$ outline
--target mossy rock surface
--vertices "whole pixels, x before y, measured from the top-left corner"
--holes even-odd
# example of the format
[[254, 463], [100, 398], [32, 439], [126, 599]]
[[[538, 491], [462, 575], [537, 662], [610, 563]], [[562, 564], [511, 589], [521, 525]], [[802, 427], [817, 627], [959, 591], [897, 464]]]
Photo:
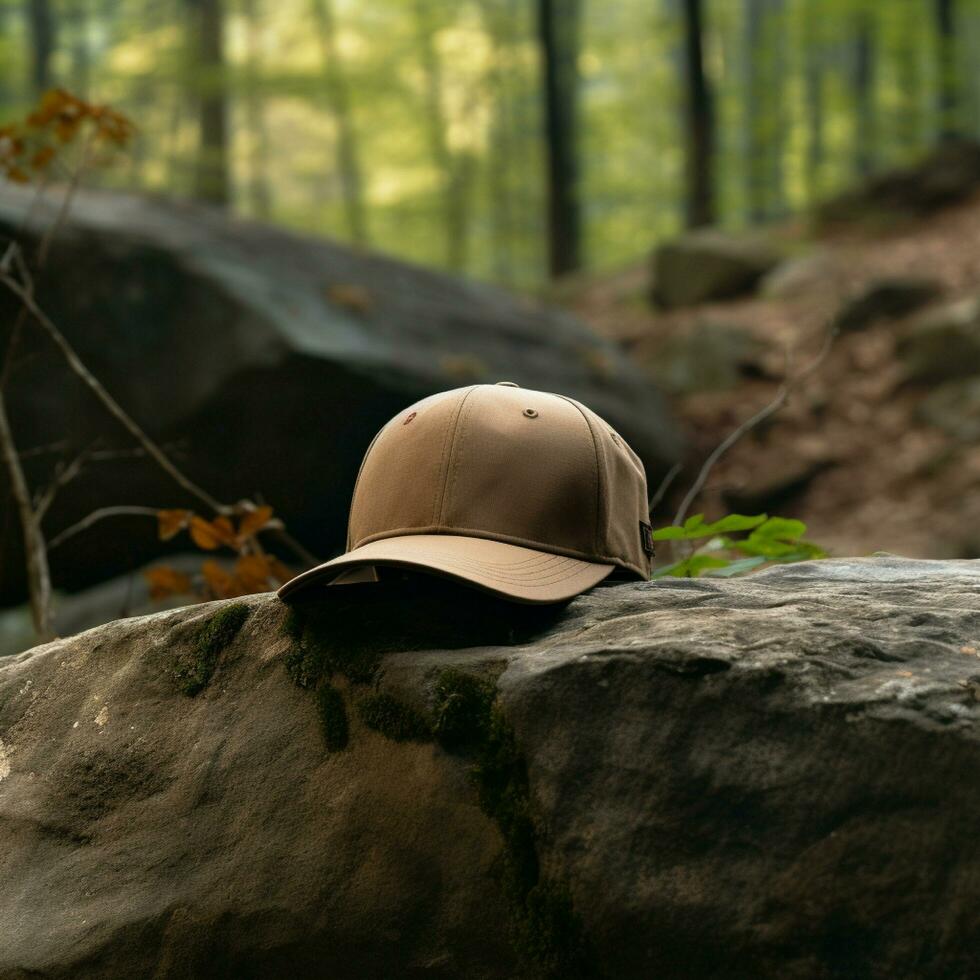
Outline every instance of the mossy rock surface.
[[[967, 561], [927, 562], [886, 556], [782, 565], [742, 579], [657, 581], [597, 588], [536, 624], [497, 622], [491, 612], [445, 625], [448, 597], [388, 606], [383, 588], [371, 617], [349, 597], [331, 611], [339, 629], [324, 635], [331, 676], [297, 655], [284, 606], [270, 595], [239, 600], [249, 610], [198, 696], [187, 696], [167, 668], [235, 600], [120, 621], [0, 662], [0, 881], [17, 884], [0, 890], [0, 977], [187, 977], [474, 978], [478, 980], [571, 977], [927, 978], [975, 974], [980, 850], [971, 815], [980, 809], [980, 643], [980, 564]], [[347, 631], [375, 644], [376, 668], [355, 681], [336, 665], [351, 661], [330, 646]]]

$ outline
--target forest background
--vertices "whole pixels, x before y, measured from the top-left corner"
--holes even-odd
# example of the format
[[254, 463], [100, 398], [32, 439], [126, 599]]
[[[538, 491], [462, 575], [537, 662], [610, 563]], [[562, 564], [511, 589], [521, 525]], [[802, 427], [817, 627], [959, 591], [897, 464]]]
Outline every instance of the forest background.
[[138, 122], [139, 135], [123, 166], [88, 176], [110, 186], [203, 199], [241, 214], [389, 252], [398, 257], [513, 286], [536, 289], [551, 275], [616, 268], [648, 252], [652, 244], [689, 224], [715, 222], [732, 228], [776, 220], [802, 210], [874, 171], [911, 161], [944, 137], [980, 133], [980, 0], [409, 0], [4, 0], [0, 5], [0, 121], [21, 116], [49, 88], [60, 85], [91, 101], [111, 104]]

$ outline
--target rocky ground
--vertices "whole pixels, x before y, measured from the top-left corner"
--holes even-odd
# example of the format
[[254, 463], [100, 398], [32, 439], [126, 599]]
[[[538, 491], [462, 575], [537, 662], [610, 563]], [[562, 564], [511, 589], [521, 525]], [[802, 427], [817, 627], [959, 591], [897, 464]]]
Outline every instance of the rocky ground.
[[562, 608], [512, 606], [436, 583], [386, 594], [349, 592], [292, 613], [270, 594], [118, 621], [0, 662], [0, 979], [123, 977], [325, 977], [616, 978], [745, 976], [794, 980], [941, 978], [976, 974], [980, 854], [973, 816], [980, 807], [980, 564], [875, 558], [779, 566], [736, 580], [677, 579], [601, 587]]
[[767, 511], [807, 521], [811, 537], [836, 555], [869, 554], [877, 550], [924, 557], [980, 558], [980, 195], [959, 203], [913, 219], [839, 226], [818, 234], [800, 224], [771, 229], [768, 243], [785, 256], [747, 296], [665, 310], [652, 308], [650, 267], [645, 263], [570, 289], [574, 307], [591, 323], [629, 349], [647, 371], [668, 389], [691, 442], [686, 465], [658, 518], [668, 524], [681, 493], [690, 485], [702, 460], [728, 433], [769, 401], [778, 389], [790, 353], [795, 371], [819, 350], [830, 324], [842, 327], [821, 367], [793, 396], [789, 405], [733, 448], [716, 468], [695, 509], [717, 515], [732, 510]]

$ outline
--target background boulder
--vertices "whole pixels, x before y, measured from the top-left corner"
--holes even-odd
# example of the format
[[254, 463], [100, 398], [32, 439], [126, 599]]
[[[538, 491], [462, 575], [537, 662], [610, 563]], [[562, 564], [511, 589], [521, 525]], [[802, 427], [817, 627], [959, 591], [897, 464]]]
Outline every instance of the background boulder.
[[706, 228], [686, 232], [657, 246], [654, 252], [652, 266], [652, 299], [655, 305], [665, 309], [694, 305], [708, 301], [728, 298], [752, 291], [761, 278], [779, 263], [780, 255], [771, 245], [757, 235], [734, 234], [713, 228]]
[[[325, 241], [233, 219], [199, 206], [107, 193], [79, 192], [37, 287], [40, 301], [99, 379], [136, 420], [164, 443], [191, 477], [220, 499], [231, 502], [260, 492], [310, 550], [325, 555], [343, 548], [349, 499], [360, 458], [377, 429], [406, 404], [437, 390], [499, 379], [568, 394], [582, 400], [623, 433], [644, 460], [653, 485], [679, 452], [679, 438], [655, 386], [616, 348], [572, 316], [482, 285]], [[27, 462], [35, 486], [49, 482], [55, 463], [100, 440], [102, 446], [131, 445], [94, 399], [64, 368], [57, 352], [31, 328], [18, 348], [10, 381], [10, 411], [20, 449], [36, 451]], [[62, 493], [47, 523], [54, 532], [101, 506], [130, 503], [171, 508], [191, 503], [149, 461], [124, 457], [94, 463]], [[133, 567], [161, 552], [151, 520], [122, 518], [93, 528], [53, 554], [55, 584], [72, 590]], [[5, 184], [0, 190], [0, 236], [15, 236], [31, 249], [58, 213], [56, 195], [31, 208], [33, 193]], [[6, 535], [0, 562], [0, 602], [10, 603], [24, 594], [18, 534]], [[12, 317], [14, 298], [0, 291], [0, 315]]]
[[672, 580], [599, 587], [562, 608], [508, 606], [447, 584], [355, 587], [292, 614], [268, 594], [122, 621], [6, 659], [0, 665], [0, 894], [0, 977], [208, 976], [453, 977], [585, 977], [935, 978], [972, 975], [980, 932], [980, 845], [972, 816], [980, 807], [980, 562], [917, 561], [886, 557], [791, 564], [733, 580]]

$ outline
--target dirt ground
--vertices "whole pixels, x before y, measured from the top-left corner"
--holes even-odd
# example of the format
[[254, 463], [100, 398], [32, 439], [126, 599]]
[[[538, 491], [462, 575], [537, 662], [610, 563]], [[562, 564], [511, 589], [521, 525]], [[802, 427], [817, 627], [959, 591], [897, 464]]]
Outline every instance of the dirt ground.
[[[773, 513], [806, 521], [810, 538], [837, 556], [870, 554], [878, 550], [916, 557], [980, 558], [980, 444], [959, 441], [917, 418], [917, 409], [931, 388], [904, 383], [895, 340], [910, 317], [877, 321], [860, 331], [837, 334], [821, 366], [794, 391], [785, 407], [738, 442], [715, 467], [693, 510], [715, 518], [732, 510]], [[759, 353], [741, 367], [737, 383], [724, 390], [702, 391], [673, 397], [674, 409], [687, 431], [690, 450], [683, 469], [654, 519], [657, 525], [670, 523], [677, 505], [707, 455], [728, 433], [774, 398], [789, 362], [792, 372], [804, 367], [822, 347], [831, 321], [843, 302], [877, 280], [909, 277], [934, 279], [944, 290], [939, 302], [980, 293], [980, 194], [966, 203], [890, 231], [848, 230], [810, 238], [801, 226], [785, 226], [773, 232], [791, 249], [812, 257], [809, 270], [786, 297], [766, 298], [765, 294], [666, 313], [654, 311], [646, 300], [649, 272], [645, 263], [577, 286], [572, 304], [582, 317], [630, 350], [642, 365], [655, 374], [660, 350], [670, 338], [699, 325], [718, 331], [740, 327], [759, 342]]]

